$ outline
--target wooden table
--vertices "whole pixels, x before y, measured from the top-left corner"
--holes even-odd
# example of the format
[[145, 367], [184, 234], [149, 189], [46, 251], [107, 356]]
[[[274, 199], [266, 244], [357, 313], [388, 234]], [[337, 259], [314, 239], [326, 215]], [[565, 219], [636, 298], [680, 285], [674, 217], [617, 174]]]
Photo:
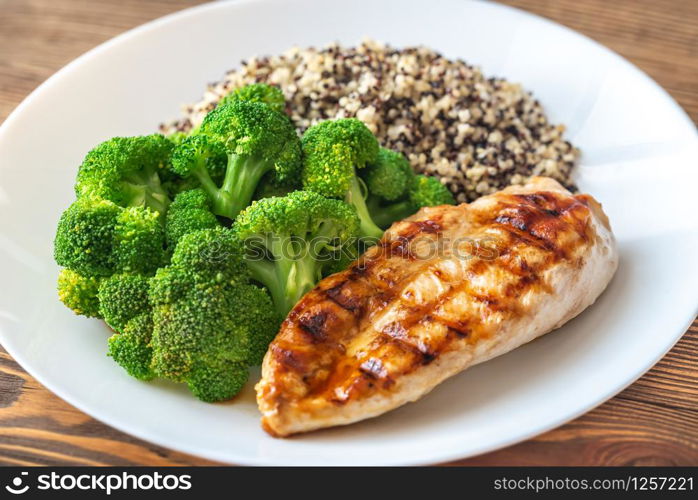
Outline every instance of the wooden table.
[[[529, 441], [493, 453], [457, 462], [469, 465], [698, 465], [698, 324], [697, 320], [670, 353], [641, 379], [613, 399], [572, 422]], [[199, 3], [194, 0], [0, 0], [0, 120], [4, 119], [25, 96], [60, 67], [88, 49], [128, 29], [165, 14]], [[113, 429], [80, 412], [42, 387], [4, 352], [0, 350], [0, 464], [15, 465], [45, 464], [50, 465], [200, 465], [212, 463], [147, 443]], [[628, 58], [658, 81], [687, 111], [695, 122], [698, 118], [698, 3], [694, 0], [628, 0], [609, 2], [602, 0], [509, 0], [503, 2], [545, 16], [586, 34]]]

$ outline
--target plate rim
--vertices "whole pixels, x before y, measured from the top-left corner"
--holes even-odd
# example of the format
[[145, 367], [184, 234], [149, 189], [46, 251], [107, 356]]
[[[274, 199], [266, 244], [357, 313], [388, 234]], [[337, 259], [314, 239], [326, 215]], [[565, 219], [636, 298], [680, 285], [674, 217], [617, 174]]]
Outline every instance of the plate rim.
[[[665, 350], [657, 355], [650, 364], [633, 371], [633, 375], [624, 383], [605, 391], [591, 403], [552, 422], [527, 427], [525, 431], [510, 435], [507, 439], [493, 440], [487, 445], [478, 447], [465, 454], [457, 451], [456, 447], [443, 452], [429, 453], [423, 452], [419, 457], [380, 459], [371, 465], [423, 465], [447, 462], [477, 456], [524, 441], [560, 426], [586, 413], [607, 401], [635, 382], [665, 356], [683, 336], [696, 317], [698, 306], [684, 322], [682, 331], [667, 336], [669, 340]], [[186, 443], [167, 443], [135, 424], [117, 417], [113, 418], [99, 409], [94, 409], [71, 395], [69, 390], [55, 385], [42, 375], [37, 376], [32, 366], [19, 351], [7, 347], [5, 331], [0, 328], [0, 341], [7, 352], [22, 368], [46, 388], [65, 401], [79, 410], [107, 425], [127, 434], [170, 450], [178, 451], [209, 460], [238, 465], [290, 465], [286, 462], [269, 456], [262, 457], [236, 454], [234, 449], [221, 454], [211, 450], [202, 450]], [[179, 10], [152, 20], [117, 35], [85, 52], [63, 66], [38, 86], [15, 107], [0, 126], [0, 137], [4, 135], [24, 109], [28, 107], [58, 80], [75, 68], [100, 56], [103, 52], [124, 41], [158, 29], [163, 26], [205, 11], [222, 9], [234, 9], [242, 5], [267, 3], [271, 0], [229, 0], [224, 2], [212, 2]], [[553, 20], [511, 6], [479, 0], [467, 0], [495, 10], [500, 9], [514, 11], [517, 15], [527, 17], [562, 29], [568, 34], [581, 38], [614, 58], [615, 62], [630, 68], [663, 96], [666, 105], [671, 105], [678, 114], [694, 130], [694, 140], [698, 145], [698, 132], [693, 121], [671, 95], [645, 72], [616, 52], [589, 37]], [[698, 281], [693, 291], [698, 304]]]

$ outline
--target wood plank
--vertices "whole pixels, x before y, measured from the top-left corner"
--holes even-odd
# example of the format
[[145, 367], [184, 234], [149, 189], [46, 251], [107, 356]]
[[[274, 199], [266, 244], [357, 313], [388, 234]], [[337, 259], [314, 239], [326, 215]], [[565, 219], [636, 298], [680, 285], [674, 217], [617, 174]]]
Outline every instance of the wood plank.
[[627, 1], [587, 0], [582, 1], [566, 0], [506, 0], [501, 2], [554, 20], [592, 38], [625, 57], [645, 71], [671, 94], [686, 110], [694, 122], [698, 120], [698, 87], [696, 78], [698, 74], [698, 1], [675, 1], [635, 0]]
[[207, 465], [211, 462], [150, 444], [118, 431], [89, 417], [48, 391], [22, 369], [4, 350], [0, 350], [0, 443], [0, 464], [67, 465]]

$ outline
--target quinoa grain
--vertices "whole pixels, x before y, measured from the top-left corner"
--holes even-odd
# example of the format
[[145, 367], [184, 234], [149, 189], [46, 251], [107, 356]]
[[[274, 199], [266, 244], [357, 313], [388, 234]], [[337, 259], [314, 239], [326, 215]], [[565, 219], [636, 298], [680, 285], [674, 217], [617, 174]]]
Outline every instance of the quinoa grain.
[[460, 60], [450, 60], [425, 47], [394, 48], [367, 39], [356, 47], [342, 47], [334, 43], [322, 49], [295, 47], [278, 56], [252, 58], [242, 62], [240, 68], [227, 73], [221, 82], [209, 85], [201, 101], [184, 107], [184, 117], [172, 123], [161, 125], [161, 132], [187, 131], [199, 124], [207, 113], [215, 107], [220, 99], [234, 89], [251, 83], [262, 82], [279, 85], [288, 101], [288, 111], [300, 133], [316, 122], [328, 119], [355, 117], [362, 121], [375, 133], [382, 145], [405, 154], [417, 172], [439, 177], [460, 202], [470, 201], [513, 184], [522, 184], [532, 175], [549, 175], [572, 189], [571, 175], [580, 152], [563, 138], [564, 126], [550, 124], [539, 102], [517, 84], [498, 78], [487, 78], [476, 68]]

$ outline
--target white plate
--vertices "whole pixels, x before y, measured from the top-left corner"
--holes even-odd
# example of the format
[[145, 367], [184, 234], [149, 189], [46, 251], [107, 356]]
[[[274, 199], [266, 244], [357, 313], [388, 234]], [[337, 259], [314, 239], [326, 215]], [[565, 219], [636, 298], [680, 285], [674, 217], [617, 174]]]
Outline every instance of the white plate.
[[[698, 205], [696, 196], [698, 145], [695, 127], [670, 97], [639, 70], [595, 42], [548, 21], [500, 5], [460, 1], [354, 0], [350, 9], [346, 2], [266, 0], [211, 4], [172, 15], [122, 35], [84, 55], [53, 76], [20, 105], [0, 130], [0, 340], [10, 354], [45, 386], [80, 409], [117, 428], [157, 444], [216, 460], [245, 464], [420, 464], [449, 460], [489, 451], [530, 437], [564, 423], [614, 395], [646, 371], [676, 342], [696, 313], [698, 301]], [[128, 377], [105, 354], [106, 328], [98, 321], [75, 316], [58, 302], [55, 291], [57, 268], [52, 259], [52, 240], [58, 215], [70, 203], [76, 166], [89, 148], [111, 136], [152, 132], [160, 121], [177, 116], [180, 104], [198, 99], [205, 83], [216, 79], [241, 59], [257, 54], [278, 53], [295, 44], [356, 43], [365, 35], [397, 45], [423, 44], [481, 66], [485, 73], [521, 82], [539, 98], [554, 121], [568, 124], [568, 138], [585, 153], [578, 174], [579, 186], [602, 201], [618, 237], [622, 261], [617, 276], [597, 304], [557, 332], [449, 380], [422, 400], [378, 419], [286, 440], [271, 439], [260, 430], [251, 384], [231, 403], [211, 405], [198, 402], [181, 386], [164, 383], [142, 383]]]

